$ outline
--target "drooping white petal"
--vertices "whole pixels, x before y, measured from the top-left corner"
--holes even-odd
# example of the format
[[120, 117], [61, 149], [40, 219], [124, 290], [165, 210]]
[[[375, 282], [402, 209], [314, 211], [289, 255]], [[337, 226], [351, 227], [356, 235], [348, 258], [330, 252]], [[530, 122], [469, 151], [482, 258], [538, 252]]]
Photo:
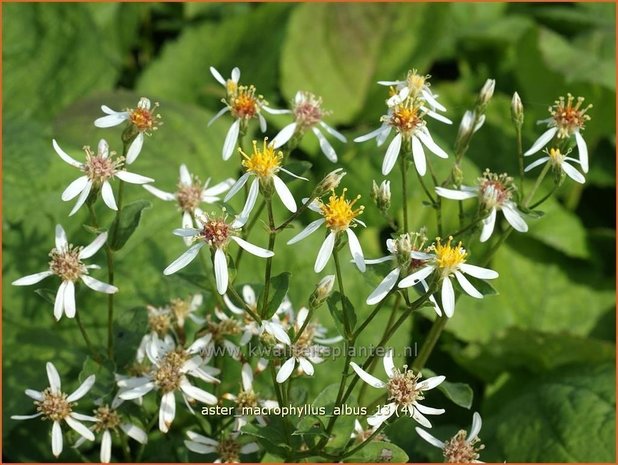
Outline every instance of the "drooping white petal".
[[173, 230], [173, 234], [177, 236], [184, 237], [193, 237], [199, 234], [200, 230], [193, 228], [188, 227], [190, 228], [178, 228]]
[[403, 288], [410, 287], [416, 284], [417, 282], [426, 278], [436, 269], [432, 266], [426, 266], [406, 277], [401, 280], [398, 285], [399, 288]]
[[75, 431], [82, 436], [88, 440], [94, 441], [95, 439], [93, 432], [80, 422], [69, 415], [64, 418], [65, 422]]
[[85, 247], [80, 251], [78, 256], [80, 260], [87, 259], [91, 257], [104, 245], [107, 240], [108, 234], [107, 232], [103, 232], [96, 237], [89, 245]]
[[132, 438], [138, 442], [145, 445], [148, 441], [147, 435], [144, 430], [132, 424], [128, 423], [124, 423], [119, 426], [128, 436]]
[[360, 143], [377, 137], [384, 132], [387, 128], [388, 127], [383, 125], [367, 134], [354, 138], [354, 142]]
[[392, 290], [396, 283], [399, 278], [400, 273], [400, 269], [398, 267], [393, 270], [385, 277], [371, 294], [367, 297], [366, 302], [369, 305], [374, 305], [378, 303], [384, 299], [388, 293]]
[[112, 441], [111, 434], [109, 430], [105, 430], [102, 436], [100, 454], [100, 459], [102, 463], [109, 463], [111, 460], [111, 453]]
[[461, 286], [464, 291], [469, 295], [475, 298], [481, 299], [483, 296], [469, 281], [461, 272], [455, 270], [455, 275], [457, 280]]
[[444, 277], [442, 282], [441, 293], [443, 307], [445, 315], [450, 319], [454, 313], [455, 303], [455, 299], [454, 290], [451, 282], [448, 277]]
[[583, 175], [572, 166], [565, 162], [564, 161], [561, 165], [562, 170], [572, 179], [577, 182], [581, 184], [585, 183], [585, 179]]
[[528, 226], [522, 217], [522, 214], [518, 210], [514, 204], [507, 204], [502, 207], [502, 211], [508, 223], [516, 230], [520, 232], [528, 232]]
[[231, 239], [235, 241], [238, 245], [248, 252], [258, 257], [263, 258], [268, 258], [274, 256], [274, 252], [257, 246], [248, 242], [241, 238], [236, 236], [232, 236]]
[[418, 409], [413, 406], [411, 406], [409, 410], [409, 412], [413, 419], [423, 426], [427, 428], [431, 428], [432, 426], [430, 422]]
[[558, 127], [552, 127], [543, 133], [534, 143], [531, 148], [524, 153], [524, 156], [528, 156], [533, 154], [539, 151], [545, 147], [553, 138], [558, 131]]
[[320, 126], [322, 126], [327, 132], [328, 133], [343, 143], [347, 143], [347, 138], [342, 134], [326, 123], [322, 121], [319, 122]]
[[252, 307], [256, 305], [257, 304], [257, 300], [256, 295], [252, 287], [248, 285], [244, 285], [242, 289], [242, 295], [244, 300], [247, 304], [248, 305]]
[[42, 414], [42, 412], [40, 412], [35, 414], [29, 415], [12, 415], [10, 418], [14, 420], [27, 420], [37, 418], [41, 416]]
[[313, 376], [314, 372], [314, 370], [313, 366], [309, 360], [308, 360], [304, 357], [299, 357], [298, 360], [299, 363], [301, 368], [302, 368], [303, 372], [309, 376]]
[[60, 147], [56, 141], [57, 140], [53, 139], [52, 142], [53, 147], [56, 152], [61, 158], [64, 161], [68, 164], [77, 168], [81, 169], [83, 165], [75, 160], [62, 149]]
[[95, 375], [91, 375], [70, 395], [66, 399], [69, 403], [75, 402], [80, 399], [91, 389], [94, 384], [96, 378]]
[[173, 391], [163, 394], [161, 401], [159, 412], [159, 428], [161, 432], [167, 433], [175, 417], [175, 412], [176, 406], [175, 399]]
[[55, 297], [54, 310], [54, 316], [56, 320], [60, 320], [64, 312], [64, 293], [67, 285], [67, 281], [63, 281], [59, 287]]
[[433, 153], [437, 156], [444, 159], [448, 158], [448, 154], [440, 147], [437, 145], [426, 128], [424, 128], [416, 133], [416, 134], [423, 144]]
[[220, 71], [216, 70], [213, 66], [210, 66], [209, 70], [213, 76], [219, 83], [225, 87], [227, 85], [226, 81], [219, 72]]
[[118, 210], [115, 199], [112, 187], [108, 181], [105, 181], [101, 187], [101, 195], [103, 200], [108, 207], [113, 210]]
[[478, 435], [481, 429], [482, 425], [482, 420], [480, 415], [478, 412], [474, 412], [473, 417], [472, 425], [468, 436], [466, 440], [469, 443], [473, 441]]
[[96, 417], [90, 415], [86, 415], [75, 412], [71, 412], [70, 416], [79, 421], [97, 422], [95, 421], [98, 421]]
[[63, 438], [61, 429], [59, 421], [54, 421], [52, 427], [51, 438], [52, 436], [52, 452], [55, 457], [57, 457], [62, 453], [63, 447]]
[[163, 272], [164, 275], [169, 275], [174, 273], [188, 265], [196, 256], [201, 248], [206, 244], [200, 241], [192, 246], [166, 268]]
[[217, 291], [222, 295], [227, 291], [228, 285], [228, 277], [227, 260], [224, 252], [221, 248], [217, 248], [215, 252], [214, 259], [214, 268], [217, 287]]
[[113, 294], [118, 292], [118, 288], [112, 285], [103, 282], [92, 277], [88, 275], [82, 275], [81, 278], [84, 283], [91, 289], [96, 291], [108, 294]]
[[329, 260], [332, 254], [336, 238], [336, 232], [330, 232], [324, 241], [318, 253], [315, 263], [314, 267], [314, 271], [317, 273], [321, 272], [325, 267]]
[[412, 154], [413, 158], [416, 168], [417, 172], [422, 176], [424, 176], [426, 172], [426, 160], [424, 150], [422, 145], [418, 138], [414, 136], [411, 137], [412, 149]]
[[494, 230], [496, 218], [496, 208], [492, 208], [488, 216], [483, 218], [482, 222], [483, 226], [480, 237], [480, 242], [486, 242], [491, 236]]
[[452, 124], [452, 121], [446, 117], [426, 107], [422, 106], [421, 105], [421, 109], [424, 110], [427, 115], [436, 120], [450, 125]]
[[288, 335], [280, 324], [276, 322], [264, 322], [264, 326], [266, 331], [272, 335], [279, 341], [287, 345], [291, 345], [291, 341]]
[[235, 180], [231, 178], [226, 179], [226, 180], [216, 184], [208, 188], [205, 185], [202, 194], [202, 200], [207, 201], [211, 198], [219, 195], [229, 190], [234, 184]]
[[11, 285], [22, 286], [35, 284], [52, 275], [53, 273], [50, 271], [45, 271], [23, 277], [16, 280]]
[[181, 390], [188, 396], [191, 398], [208, 405], [216, 405], [218, 401], [217, 397], [210, 393], [190, 384], [184, 377], [181, 381], [180, 386]]
[[402, 135], [398, 132], [391, 142], [388, 147], [383, 161], [382, 170], [382, 175], [388, 175], [393, 168], [398, 157], [400, 152], [402, 141]]
[[259, 193], [259, 180], [256, 176], [250, 187], [248, 195], [243, 209], [237, 217], [237, 221], [239, 225], [244, 225], [248, 221], [250, 214], [254, 207]]
[[525, 168], [524, 172], [527, 172], [540, 165], [550, 160], [550, 157], [546, 156], [545, 156], [533, 162]]
[[445, 113], [446, 109], [446, 108], [436, 100], [436, 96], [428, 89], [427, 88], [423, 88], [421, 92], [423, 97], [431, 107], [432, 107]]
[[296, 130], [297, 124], [295, 123], [290, 123], [283, 128], [272, 140], [273, 147], [276, 149], [282, 146], [290, 140], [294, 134]]
[[376, 143], [378, 147], [381, 147], [384, 143], [390, 134], [392, 128], [389, 124], [384, 127], [384, 131], [381, 132], [376, 138]]
[[226, 195], [224, 199], [224, 202], [228, 202], [246, 183], [251, 175], [251, 173], [245, 173], [240, 177], [230, 189]]
[[132, 164], [137, 158], [141, 152], [144, 140], [144, 135], [141, 131], [135, 138], [129, 147], [126, 158], [126, 164]]
[[446, 379], [445, 376], [439, 375], [441, 376], [436, 376], [428, 378], [422, 381], [418, 384], [418, 388], [421, 390], [425, 391], [430, 390], [438, 386], [439, 385]]
[[318, 139], [321, 150], [328, 160], [334, 163], [338, 162], [337, 161], [337, 155], [334, 149], [330, 143], [317, 127], [313, 127], [312, 131]]
[[367, 422], [370, 426], [374, 427], [378, 427], [392, 416], [397, 410], [397, 405], [393, 402], [379, 407], [379, 411], [373, 415], [367, 418]]
[[232, 155], [236, 146], [238, 138], [240, 127], [240, 120], [235, 120], [228, 130], [224, 143], [222, 153], [223, 160], [228, 160]]
[[216, 452], [216, 446], [206, 445], [192, 441], [186, 440], [184, 442], [186, 448], [195, 453], [202, 454], [208, 454]]
[[116, 176], [123, 181], [133, 184], [137, 184], [139, 185], [154, 182], [154, 179], [123, 170], [116, 172]]
[[469, 264], [465, 263], [460, 265], [460, 270], [467, 274], [469, 274], [474, 277], [482, 279], [495, 279], [499, 277], [499, 275], [496, 271], [489, 269]]
[[226, 106], [223, 108], [212, 117], [207, 124], [207, 127], [209, 127], [218, 119], [224, 114], [231, 110]]
[[76, 312], [75, 295], [75, 287], [73, 281], [67, 281], [64, 293], [64, 309], [65, 315], [69, 318], [74, 318]]
[[25, 392], [26, 395], [31, 398], [35, 400], [39, 401], [43, 400], [44, 396], [43, 396], [42, 392], [31, 389], [26, 389]]
[[365, 264], [370, 265], [378, 264], [393, 260], [393, 258], [391, 255], [389, 255], [375, 259], [365, 259]]
[[395, 372], [395, 368], [393, 360], [393, 352], [392, 348], [388, 350], [383, 358], [383, 364], [386, 375], [387, 374], [388, 378], [392, 378], [394, 376]]
[[274, 175], [272, 179], [273, 179], [274, 187], [276, 191], [283, 203], [286, 208], [293, 213], [297, 212], [297, 208], [295, 200], [292, 194], [289, 189], [286, 185], [278, 176]]
[[88, 182], [88, 176], [81, 176], [70, 183], [68, 187], [65, 189], [61, 195], [61, 199], [64, 201], [69, 201], [71, 200], [81, 193], [84, 188]]
[[356, 235], [352, 229], [348, 228], [346, 231], [348, 238], [348, 243], [351, 254], [357, 267], [361, 272], [366, 272], [366, 267], [363, 252], [359, 241]]
[[260, 113], [258, 113], [258, 118], [260, 129], [262, 133], [266, 132], [267, 128], [267, 122], [263, 115]]
[[418, 409], [418, 411], [426, 415], [440, 415], [444, 413], [445, 413], [445, 409], [442, 409], [434, 408], [426, 406], [416, 403], [414, 407]]
[[278, 383], [282, 383], [286, 381], [291, 375], [294, 370], [296, 362], [295, 358], [291, 357], [281, 366], [277, 373], [276, 380]]
[[140, 398], [155, 388], [154, 382], [148, 381], [147, 382], [126, 390], [121, 390], [118, 395], [122, 399], [126, 400], [130, 400]]
[[110, 113], [106, 116], [98, 118], [94, 121], [94, 125], [99, 128], [106, 128], [118, 126], [128, 119], [128, 112], [113, 112], [115, 113]]
[[478, 196], [477, 191], [467, 190], [447, 189], [439, 186], [434, 189], [438, 195], [445, 198], [456, 200], [463, 200], [473, 198]]
[[438, 448], [443, 449], [445, 445], [445, 443], [439, 440], [421, 428], [420, 427], [416, 427], [415, 429], [418, 435], [430, 444]]
[[244, 391], [248, 391], [252, 389], [253, 381], [253, 374], [251, 366], [247, 363], [242, 365], [241, 373], [241, 377], [243, 389]]
[[587, 173], [589, 169], [588, 152], [587, 144], [584, 139], [579, 130], [575, 130], [575, 137], [578, 149], [579, 155], [579, 159], [583, 172]]
[[350, 362], [350, 365], [361, 379], [365, 382], [371, 386], [375, 388], [383, 388], [387, 384], [362, 369], [359, 365], [354, 362]]
[[296, 243], [307, 237], [318, 229], [321, 225], [325, 223], [325, 220], [322, 218], [312, 222], [303, 229], [300, 233], [296, 235], [287, 242], [287, 245], [291, 245]]
[[73, 208], [69, 214], [69, 216], [71, 216], [75, 214], [81, 207], [86, 201], [90, 193], [92, 186], [92, 182], [88, 181], [81, 193], [78, 199]]

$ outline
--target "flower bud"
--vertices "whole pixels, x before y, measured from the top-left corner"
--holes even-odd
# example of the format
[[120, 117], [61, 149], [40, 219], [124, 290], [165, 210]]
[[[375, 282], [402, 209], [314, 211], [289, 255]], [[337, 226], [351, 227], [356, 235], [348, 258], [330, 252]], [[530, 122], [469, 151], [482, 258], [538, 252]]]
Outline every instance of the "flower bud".
[[386, 213], [390, 207], [391, 200], [390, 181], [385, 180], [378, 186], [374, 179], [372, 183], [372, 188], [371, 197], [380, 211]]
[[335, 280], [335, 275], [328, 275], [321, 280], [316, 287], [309, 300], [309, 307], [313, 309], [317, 308], [325, 302], [332, 292]]
[[347, 173], [341, 168], [339, 168], [326, 175], [323, 179], [319, 184], [317, 188], [318, 196], [321, 196], [337, 188], [341, 180]]
[[463, 182], [464, 174], [463, 176], [463, 171], [461, 167], [457, 162], [453, 167], [453, 172], [452, 170], [453, 177], [453, 181], [456, 186], [461, 186]]
[[495, 86], [495, 79], [487, 79], [481, 90], [479, 94], [479, 104], [482, 106], [486, 106], [489, 101], [492, 97], [494, 92]]
[[523, 124], [524, 116], [524, 110], [523, 105], [519, 96], [516, 91], [513, 95], [511, 106], [511, 114], [513, 122], [518, 126], [520, 126]]

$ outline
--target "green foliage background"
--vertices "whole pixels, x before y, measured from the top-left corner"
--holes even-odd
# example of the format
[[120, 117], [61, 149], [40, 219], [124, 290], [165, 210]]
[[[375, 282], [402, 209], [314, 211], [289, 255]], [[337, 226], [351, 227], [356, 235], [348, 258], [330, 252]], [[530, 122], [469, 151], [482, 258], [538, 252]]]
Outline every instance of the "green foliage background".
[[[51, 150], [52, 137], [72, 154], [104, 137], [119, 151], [119, 131], [96, 129], [92, 124], [103, 102], [113, 108], [133, 106], [141, 94], [160, 102], [165, 125], [147, 143], [133, 171], [155, 178], [158, 188], [173, 190], [180, 161], [203, 179], [237, 176], [236, 163], [223, 163], [220, 152], [229, 120], [224, 117], [209, 129], [205, 124], [219, 107], [222, 90], [207, 70], [212, 64], [226, 76], [233, 66], [240, 66], [244, 83], [253, 82], [274, 108], [284, 107], [299, 88], [324, 96], [325, 107], [334, 110], [329, 120], [351, 139], [374, 128], [383, 108], [384, 90], [374, 81], [401, 78], [410, 67], [432, 74], [432, 87], [456, 122], [474, 102], [475, 94], [487, 78], [496, 78], [496, 93], [488, 108], [487, 123], [474, 139], [464, 167], [468, 184], [485, 168], [516, 173], [515, 140], [509, 112], [511, 94], [518, 90], [525, 107], [524, 145], [529, 146], [540, 133], [535, 121], [546, 117], [547, 107], [561, 94], [583, 95], [594, 106], [585, 134], [591, 152], [591, 169], [584, 187], [567, 182], [526, 235], [513, 235], [491, 264], [501, 275], [495, 285], [500, 295], [479, 301], [463, 296], [428, 366], [433, 372], [446, 374], [449, 381], [469, 384], [474, 392], [471, 409], [457, 406], [440, 393], [434, 394], [429, 405], [444, 406], [448, 413], [435, 420], [434, 435], [443, 438], [470, 423], [473, 410], [480, 411], [485, 421], [481, 436], [486, 447], [481, 457], [487, 461], [615, 461], [615, 6], [611, 4], [201, 4], [4, 4], [3, 8], [3, 435], [5, 461], [41, 461], [49, 457], [48, 423], [11, 421], [9, 415], [27, 413], [33, 406], [22, 390], [45, 386], [44, 362], [53, 360], [70, 389], [75, 387], [87, 354], [73, 320], [53, 321], [52, 306], [29, 288], [11, 287], [13, 279], [45, 269], [56, 222], [63, 224], [73, 243], [86, 243], [93, 237], [79, 225], [87, 220], [84, 210], [69, 220], [69, 206], [60, 200], [60, 193], [77, 174]], [[153, 208], [145, 210], [140, 228], [118, 255], [118, 332], [135, 343], [143, 306], [196, 291], [196, 287], [180, 277], [163, 278], [161, 270], [184, 249], [181, 241], [170, 236], [179, 219], [173, 207], [157, 200], [138, 187], [130, 186], [129, 198], [152, 200]], [[349, 172], [343, 183], [364, 198], [368, 228], [359, 233], [367, 257], [379, 256], [388, 233], [369, 199], [371, 179], [379, 180], [383, 151], [372, 144], [337, 144], [341, 164]], [[318, 281], [311, 268], [321, 239], [315, 236], [289, 249], [279, 240], [274, 274], [289, 268], [293, 273], [289, 295], [298, 308]], [[402, 419], [387, 434], [414, 461], [439, 460], [438, 451], [417, 439], [411, 420]], [[100, 346], [104, 344], [105, 298], [90, 292], [79, 293], [77, 299], [82, 318]], [[345, 270], [347, 287], [359, 314], [369, 313], [362, 302], [386, 271], [377, 267], [361, 276], [350, 264]], [[202, 460], [187, 453], [179, 442], [159, 435], [148, 445], [144, 460]], [[334, 167], [319, 152], [318, 145], [308, 138], [293, 156], [313, 163], [310, 177], [315, 181]], [[429, 310], [399, 331], [395, 344], [420, 344], [434, 317]], [[318, 365], [314, 379], [304, 380], [310, 399], [337, 379], [339, 370]], [[413, 226], [434, 225], [430, 209], [421, 206], [422, 194], [413, 181]], [[260, 282], [264, 263], [247, 258], [239, 282]], [[433, 124], [432, 132], [442, 147], [452, 147], [458, 123], [451, 127]], [[386, 321], [386, 313], [361, 342], [374, 344]], [[287, 121], [285, 117], [271, 117], [268, 134], [272, 137]], [[481, 256], [485, 248], [476, 241], [467, 245], [473, 256]], [[257, 228], [252, 240], [264, 245], [265, 233]], [[187, 415], [177, 419], [179, 429], [195, 421]], [[394, 186], [393, 212], [400, 208], [400, 194]], [[81, 460], [66, 447], [63, 460]], [[101, 208], [102, 221], [110, 223], [112, 214]], [[298, 182], [293, 188], [299, 196], [308, 192]], [[55, 292], [56, 283], [51, 278], [42, 285]], [[438, 170], [447, 173], [451, 165], [440, 161]], [[135, 344], [120, 356], [131, 358]], [[332, 326], [326, 309], [321, 320]]]

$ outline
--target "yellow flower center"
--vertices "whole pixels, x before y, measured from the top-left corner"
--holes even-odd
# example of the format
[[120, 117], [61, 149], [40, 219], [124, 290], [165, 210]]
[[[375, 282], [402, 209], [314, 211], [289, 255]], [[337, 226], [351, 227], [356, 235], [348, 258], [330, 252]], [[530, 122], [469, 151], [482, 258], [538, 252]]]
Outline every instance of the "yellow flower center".
[[405, 135], [410, 133], [423, 123], [418, 107], [414, 104], [412, 99], [409, 97], [401, 103], [394, 107], [389, 119], [388, 122], [391, 126], [396, 128], [401, 133]]
[[448, 242], [443, 244], [439, 237], [437, 240], [437, 244], [434, 245], [434, 249], [436, 256], [436, 260], [438, 267], [442, 270], [443, 276], [447, 276], [458, 269], [460, 265], [465, 262], [467, 255], [467, 251], [462, 246], [460, 241], [456, 246], [451, 246], [452, 238], [450, 236]]
[[345, 197], [346, 189], [344, 189], [340, 197], [333, 192], [329, 199], [328, 203], [321, 203], [320, 207], [322, 214], [325, 218], [327, 227], [331, 230], [337, 232], [346, 230], [354, 219], [363, 212], [365, 206], [361, 206], [357, 209], [353, 208], [354, 204], [360, 199], [360, 195], [352, 200], [347, 200]]
[[551, 164], [555, 166], [560, 166], [564, 160], [565, 156], [561, 153], [560, 149], [556, 148], [552, 148], [547, 152], [549, 156]]
[[272, 144], [268, 145], [266, 137], [263, 142], [263, 146], [260, 151], [257, 146], [257, 141], [253, 141], [253, 151], [252, 155], [248, 155], [241, 150], [244, 159], [241, 164], [246, 168], [248, 172], [252, 172], [262, 178], [268, 178], [277, 172], [280, 168], [283, 157], [283, 153], [280, 151], [275, 151]]
[[428, 76], [422, 76], [416, 73], [416, 69], [408, 72], [407, 80], [407, 84], [410, 90], [410, 94], [414, 97], [418, 96], [422, 90], [425, 85], [426, 80]]
[[263, 100], [261, 96], [255, 96], [256, 87], [252, 86], [239, 86], [230, 99], [229, 106], [232, 114], [235, 118], [242, 119], [252, 119], [259, 111], [259, 103]]

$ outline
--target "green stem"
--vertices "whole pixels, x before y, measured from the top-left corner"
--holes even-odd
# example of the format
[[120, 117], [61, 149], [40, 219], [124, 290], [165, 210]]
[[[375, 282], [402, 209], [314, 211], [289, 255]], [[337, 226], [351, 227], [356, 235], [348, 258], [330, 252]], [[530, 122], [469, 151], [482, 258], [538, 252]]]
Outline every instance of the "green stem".
[[[156, 424], [158, 420], [158, 413], [155, 413], [146, 427], [145, 431], [147, 435], [151, 432], [152, 429]], [[146, 444], [140, 444], [140, 445], [136, 458], [136, 462], [138, 463], [142, 461], [142, 458], [145, 450]]]
[[515, 123], [516, 133], [516, 147], [518, 160], [520, 181], [519, 184], [520, 196], [523, 197], [524, 195], [524, 158], [523, 153], [522, 134], [521, 125]]
[[403, 233], [408, 232], [409, 228], [408, 213], [408, 196], [407, 173], [407, 161], [405, 156], [401, 154], [400, 159], [400, 165], [402, 188], [402, 194], [403, 216]]
[[[257, 222], [260, 216], [266, 205], [265, 201], [263, 200], [257, 209], [253, 214], [252, 218], [247, 224], [243, 232], [243, 239], [247, 239], [249, 237], [250, 233]], [[241, 259], [244, 254], [244, 249], [241, 247], [239, 247], [234, 261], [237, 270], [238, 270]]]
[[97, 353], [94, 349], [81, 320], [80, 313], [79, 311], [75, 313], [75, 320], [78, 326], [84, 340], [88, 349], [92, 356], [95, 361], [100, 363], [100, 358]]
[[[355, 331], [353, 334], [353, 340], [355, 340], [377, 315], [381, 309], [388, 299], [390, 295], [386, 295], [384, 299], [377, 304], [374, 309], [371, 313]], [[398, 294], [397, 301], [396, 305], [398, 305], [399, 299], [400, 301], [402, 295]]]
[[233, 286], [229, 286], [228, 288], [228, 292], [237, 300], [237, 302], [241, 304], [246, 312], [259, 324], [263, 323], [262, 322], [261, 318], [250, 308], [240, 296], [236, 290]]
[[383, 422], [371, 435], [360, 444], [348, 451], [343, 454], [341, 458], [345, 458], [353, 455], [364, 448], [367, 445], [371, 443], [374, 438], [380, 434], [387, 425], [387, 422]]
[[[269, 295], [273, 256], [267, 258], [264, 279], [264, 290], [261, 309], [260, 312], [260, 316], [264, 316], [266, 314]], [[269, 224], [269, 234], [268, 251], [274, 251], [276, 237], [276, 233], [271, 198], [267, 198], [266, 202]]]
[[342, 276], [341, 269], [338, 252], [338, 244], [336, 244], [333, 250], [333, 255], [336, 271], [337, 280], [339, 288], [343, 319], [344, 324], [345, 336], [346, 339], [349, 340], [351, 336], [351, 331], [349, 319], [346, 310], [345, 299], [346, 299]]
[[440, 316], [435, 319], [431, 329], [424, 342], [418, 355], [412, 365], [412, 370], [418, 371], [423, 368], [434, 348], [448, 320], [447, 316]]
[[302, 204], [294, 214], [293, 214], [279, 226], [274, 229], [278, 233], [288, 226], [291, 222], [298, 218], [309, 206], [314, 199], [316, 195], [315, 189], [309, 197], [306, 202]]
[[308, 314], [299, 330], [296, 334], [292, 342], [292, 344], [296, 343], [303, 333], [308, 325], [313, 315], [313, 309], [310, 305], [308, 309]]

